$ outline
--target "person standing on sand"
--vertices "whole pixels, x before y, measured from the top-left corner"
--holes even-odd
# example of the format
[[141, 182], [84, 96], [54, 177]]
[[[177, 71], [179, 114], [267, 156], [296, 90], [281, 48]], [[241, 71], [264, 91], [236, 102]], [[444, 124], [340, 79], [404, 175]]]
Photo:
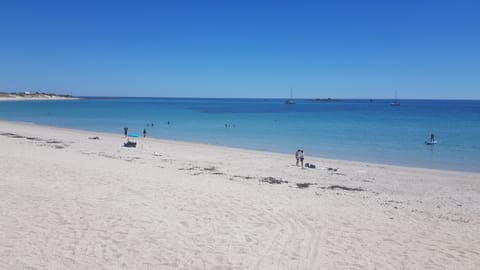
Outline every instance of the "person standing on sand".
[[144, 129], [143, 132], [143, 137], [146, 137], [147, 132], [145, 127]]
[[299, 162], [300, 156], [299, 158], [300, 151], [298, 148], [297, 151], [295, 153], [296, 162], [296, 166], [300, 165], [299, 164]]
[[301, 164], [302, 169], [304, 166], [304, 154], [303, 150], [299, 150], [299, 157]]
[[128, 129], [128, 127], [124, 127], [124, 133], [125, 139], [127, 137]]

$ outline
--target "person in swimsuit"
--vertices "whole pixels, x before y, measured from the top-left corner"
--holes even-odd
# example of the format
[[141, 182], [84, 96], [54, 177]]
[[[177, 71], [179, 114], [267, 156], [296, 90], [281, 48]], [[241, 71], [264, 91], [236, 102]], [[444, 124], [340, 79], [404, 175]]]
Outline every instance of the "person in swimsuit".
[[304, 154], [303, 150], [300, 150], [299, 153], [299, 157], [301, 164], [302, 169], [304, 166]]
[[300, 157], [299, 156], [300, 150], [297, 150], [295, 153], [296, 162], [296, 166], [300, 165], [299, 164]]

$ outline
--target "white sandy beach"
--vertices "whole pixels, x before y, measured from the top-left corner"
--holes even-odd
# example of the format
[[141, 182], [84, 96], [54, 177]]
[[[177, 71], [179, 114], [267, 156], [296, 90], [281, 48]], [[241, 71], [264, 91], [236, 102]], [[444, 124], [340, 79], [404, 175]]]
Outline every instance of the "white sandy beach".
[[22, 96], [10, 94], [5, 94], [7, 95], [1, 95], [0, 97], [0, 101], [21, 101], [36, 100], [40, 101], [41, 100], [69, 100], [78, 99], [80, 98], [72, 97], [55, 96], [49, 95], [26, 95]]
[[[139, 138], [138, 148], [124, 148], [121, 126], [117, 135], [0, 121], [0, 269], [480, 269], [480, 174], [401, 167], [313, 158], [307, 157], [305, 161], [317, 165], [316, 169], [302, 169], [294, 165], [293, 151], [288, 155], [182, 142]], [[297, 186], [303, 183], [310, 183], [304, 189]]]

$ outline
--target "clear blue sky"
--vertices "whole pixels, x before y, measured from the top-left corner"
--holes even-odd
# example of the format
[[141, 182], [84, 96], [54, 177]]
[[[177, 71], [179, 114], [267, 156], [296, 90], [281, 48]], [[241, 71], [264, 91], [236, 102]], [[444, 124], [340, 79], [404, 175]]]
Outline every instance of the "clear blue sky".
[[400, 98], [433, 98], [480, 99], [480, 1], [453, 0], [449, 1], [388, 1], [341, 1], [210, 1], [206, 0], [190, 1], [40, 1], [0, 0], [0, 91], [47, 91], [80, 95], [112, 96], [193, 97], [286, 97], [293, 87], [295, 97], [372, 98], [392, 98], [396, 89]]

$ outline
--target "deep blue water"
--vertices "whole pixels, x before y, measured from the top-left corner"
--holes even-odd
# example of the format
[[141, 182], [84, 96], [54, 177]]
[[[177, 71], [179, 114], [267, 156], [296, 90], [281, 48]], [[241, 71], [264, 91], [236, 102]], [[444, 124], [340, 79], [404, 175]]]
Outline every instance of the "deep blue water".
[[[389, 105], [390, 100], [347, 100], [329, 101], [297, 100], [297, 104], [285, 105], [281, 99], [211, 99], [177, 98], [114, 98], [55, 101], [18, 101], [0, 102], [0, 119], [25, 122], [96, 131], [104, 131], [122, 134], [124, 125], [132, 132], [141, 133], [145, 127], [150, 137], [207, 143], [287, 153], [294, 153], [296, 149], [304, 149], [305, 155], [342, 159], [442, 169], [480, 172], [480, 101], [444, 100], [401, 100], [401, 106], [395, 107]], [[424, 142], [433, 131], [438, 139], [438, 145], [425, 145]], [[154, 127], [146, 125], [154, 122]]]

